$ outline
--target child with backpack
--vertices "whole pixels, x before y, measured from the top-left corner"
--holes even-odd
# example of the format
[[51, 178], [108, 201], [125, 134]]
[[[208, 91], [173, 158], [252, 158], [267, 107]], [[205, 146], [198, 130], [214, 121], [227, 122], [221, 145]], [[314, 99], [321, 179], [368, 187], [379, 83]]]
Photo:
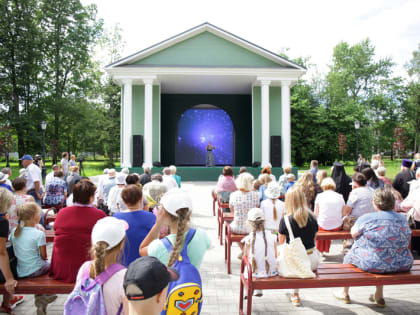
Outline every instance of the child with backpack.
[[[157, 215], [156, 222], [149, 233], [140, 245], [139, 251], [141, 256], [154, 256], [169, 267], [172, 267], [178, 271], [180, 278], [169, 285], [167, 299], [162, 314], [172, 314], [172, 312], [176, 312], [180, 313], [184, 312], [200, 314], [202, 299], [201, 278], [198, 271], [204, 256], [206, 250], [210, 248], [211, 242], [206, 232], [201, 229], [191, 229], [188, 225], [192, 211], [192, 201], [190, 197], [184, 190], [177, 188], [173, 188], [164, 195], [160, 202], [162, 206]], [[170, 235], [163, 239], [158, 239], [160, 227], [167, 224], [170, 228]]]
[[[44, 232], [36, 228], [36, 225], [40, 222], [41, 216], [41, 209], [37, 203], [33, 202], [27, 202], [17, 209], [18, 226], [13, 229], [8, 239], [12, 242], [14, 252], [17, 259], [17, 273], [19, 278], [31, 277], [37, 277], [48, 273], [51, 264], [47, 261], [46, 238]], [[37, 295], [35, 297], [35, 305], [37, 308], [37, 314], [46, 314], [46, 306], [56, 300], [57, 296], [55, 295]], [[23, 227], [21, 224], [23, 221]]]
[[[258, 208], [252, 208], [248, 213], [248, 220], [247, 222], [250, 227], [252, 232], [247, 236], [243, 238], [241, 242], [245, 244], [244, 251], [244, 255], [247, 256], [252, 266], [253, 277], [260, 278], [264, 278], [277, 275], [276, 265], [277, 249], [276, 240], [277, 242], [277, 236], [264, 228], [265, 220], [264, 214], [262, 210]], [[254, 296], [262, 296], [262, 290], [254, 290]]]
[[106, 217], [97, 221], [93, 228], [91, 236], [92, 242], [92, 246], [91, 250], [92, 260], [84, 263], [79, 269], [75, 286], [72, 292], [68, 297], [64, 306], [64, 315], [94, 314], [97, 315], [113, 315], [128, 314], [128, 307], [123, 288], [123, 284], [126, 268], [120, 264], [117, 263], [124, 248], [124, 243], [128, 226], [126, 222], [113, 217]]
[[277, 235], [278, 231], [279, 224], [281, 219], [284, 214], [285, 210], [284, 202], [279, 200], [280, 194], [280, 186], [275, 182], [270, 182], [265, 192], [267, 199], [261, 202], [260, 207], [264, 214], [265, 220], [265, 229], [270, 230], [273, 234]]

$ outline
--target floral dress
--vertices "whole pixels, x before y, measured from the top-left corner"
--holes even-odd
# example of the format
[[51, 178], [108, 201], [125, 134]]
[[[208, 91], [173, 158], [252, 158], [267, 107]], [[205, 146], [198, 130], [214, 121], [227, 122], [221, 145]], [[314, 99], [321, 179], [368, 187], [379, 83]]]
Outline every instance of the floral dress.
[[9, 231], [11, 231], [15, 228], [16, 228], [18, 224], [17, 209], [22, 205], [28, 202], [33, 201], [33, 197], [29, 195], [24, 195], [16, 194], [15, 193], [14, 198], [12, 205], [9, 210], [8, 216], [9, 226]]
[[365, 214], [358, 219], [352, 229], [352, 233], [357, 232], [360, 234], [354, 243], [350, 251], [344, 258], [344, 263], [350, 263], [365, 271], [376, 273], [385, 273], [402, 272], [410, 270], [413, 263], [413, 256], [408, 248], [411, 235], [411, 231], [404, 215], [391, 211], [377, 211], [377, 212]]
[[250, 234], [250, 228], [246, 225], [248, 211], [252, 208], [258, 207], [260, 202], [260, 196], [258, 191], [243, 192], [244, 191], [236, 191], [231, 194], [229, 204], [231, 208], [233, 205], [234, 214], [234, 218], [231, 224], [231, 228], [233, 233], [242, 234]]

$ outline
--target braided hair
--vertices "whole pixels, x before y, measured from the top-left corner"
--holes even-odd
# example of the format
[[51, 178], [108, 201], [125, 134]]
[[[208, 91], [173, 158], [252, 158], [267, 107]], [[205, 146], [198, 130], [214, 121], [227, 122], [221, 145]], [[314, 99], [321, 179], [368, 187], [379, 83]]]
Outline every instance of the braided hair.
[[178, 228], [176, 236], [175, 243], [169, 257], [168, 267], [169, 267], [173, 266], [176, 261], [179, 257], [179, 255], [184, 246], [184, 234], [188, 229], [188, 224], [190, 217], [190, 212], [188, 208], [182, 208], [176, 211], [176, 212], [178, 216], [172, 216], [171, 214], [171, 218], [173, 221], [177, 221]]
[[100, 241], [93, 245], [91, 249], [91, 255], [93, 262], [90, 266], [89, 274], [90, 278], [94, 279], [100, 274], [105, 271], [105, 260], [107, 256], [111, 255], [115, 255], [116, 261], [119, 261], [122, 248], [124, 244], [124, 238], [119, 244], [108, 250], [107, 251], [108, 243], [104, 242], [105, 241]]
[[265, 247], [265, 252], [264, 256], [265, 264], [265, 268], [268, 275], [270, 268], [267, 258], [267, 253], [268, 249], [267, 247], [267, 243], [264, 226], [264, 220], [259, 220], [257, 221], [248, 221], [252, 229], [252, 239], [251, 250], [252, 264], [252, 268], [253, 272], [255, 272], [257, 267], [256, 265], [256, 261], [254, 253], [255, 242], [256, 238], [256, 232], [261, 231], [262, 231]]

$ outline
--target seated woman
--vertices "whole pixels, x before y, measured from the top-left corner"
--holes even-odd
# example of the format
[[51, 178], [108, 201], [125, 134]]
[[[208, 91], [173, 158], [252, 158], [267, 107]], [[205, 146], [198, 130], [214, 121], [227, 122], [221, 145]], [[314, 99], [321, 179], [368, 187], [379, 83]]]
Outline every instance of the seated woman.
[[44, 205], [51, 207], [55, 206], [64, 205], [67, 197], [67, 186], [64, 180], [63, 181], [64, 174], [61, 170], [54, 173], [54, 177], [46, 186], [45, 192], [45, 196], [43, 200]]
[[78, 270], [84, 262], [90, 259], [89, 249], [91, 246], [91, 233], [94, 225], [100, 219], [107, 216], [103, 211], [94, 208], [92, 204], [94, 200], [96, 190], [96, 186], [89, 179], [83, 179], [73, 187], [73, 198], [74, 202], [73, 206], [61, 209], [57, 215], [54, 225], [55, 235], [51, 263], [50, 273], [54, 279], [61, 280], [65, 282], [75, 282]]
[[[231, 224], [231, 228], [233, 233], [240, 234], [250, 234], [250, 227], [246, 224], [248, 211], [253, 208], [259, 207], [260, 201], [260, 196], [258, 191], [253, 191], [253, 187], [252, 184], [254, 179], [252, 175], [248, 173], [242, 173], [237, 180], [237, 186], [239, 190], [231, 194], [229, 204], [231, 212], [234, 214], [234, 218]], [[243, 243], [239, 243], [239, 245], [243, 250]], [[239, 255], [240, 259], [242, 259], [242, 254]]]
[[[336, 187], [335, 183], [333, 179], [327, 176], [321, 183], [322, 193], [318, 194], [315, 200], [315, 214], [319, 227], [319, 231], [336, 231], [341, 230], [342, 224], [343, 208], [345, 204], [343, 196], [335, 191]], [[316, 245], [317, 248], [321, 253], [326, 252], [328, 253], [331, 245], [331, 240], [317, 240]]]
[[[410, 242], [411, 232], [406, 219], [404, 215], [394, 212], [395, 197], [389, 188], [378, 188], [374, 193], [373, 198], [373, 202], [376, 212], [366, 214], [359, 218], [351, 230], [352, 236], [355, 240], [351, 249], [344, 258], [344, 263], [349, 263], [354, 265], [362, 270], [373, 273], [392, 273], [409, 271], [413, 263], [413, 257], [408, 247]], [[383, 295], [383, 286], [376, 286], [376, 290], [375, 294], [370, 296], [369, 300], [380, 307], [385, 307], [385, 301]], [[350, 304], [349, 288], [345, 287], [343, 291], [334, 294], [336, 298]]]
[[368, 167], [368, 168], [363, 169], [361, 173], [364, 175], [365, 175], [367, 182], [367, 186], [371, 187], [372, 189], [383, 188], [384, 186], [384, 182], [376, 176], [375, 172], [372, 168]]
[[124, 253], [122, 257], [122, 265], [128, 266], [131, 262], [140, 257], [139, 254], [139, 246], [156, 222], [156, 217], [153, 213], [142, 210], [142, 191], [140, 187], [136, 185], [127, 185], [122, 191], [121, 195], [123, 202], [127, 205], [127, 210], [115, 213], [114, 217], [127, 222], [129, 227], [126, 231], [127, 241], [124, 248]]
[[[230, 194], [235, 191], [237, 190], [237, 189], [233, 176], [233, 171], [231, 167], [232, 166], [225, 166], [223, 169], [223, 173], [219, 178], [216, 187], [215, 191], [219, 200], [224, 203], [228, 203], [229, 202]], [[224, 212], [229, 211], [229, 209], [223, 209]]]

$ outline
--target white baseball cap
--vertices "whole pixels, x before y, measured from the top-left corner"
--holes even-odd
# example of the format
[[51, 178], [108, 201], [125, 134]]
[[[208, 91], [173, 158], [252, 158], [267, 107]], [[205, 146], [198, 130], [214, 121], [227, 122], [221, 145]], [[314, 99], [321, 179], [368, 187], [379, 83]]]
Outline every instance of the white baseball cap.
[[97, 221], [93, 228], [91, 236], [93, 246], [100, 241], [106, 242], [109, 246], [106, 248], [107, 250], [111, 249], [120, 243], [124, 238], [126, 234], [125, 232], [129, 227], [127, 222], [113, 217], [106, 217]]
[[253, 208], [249, 210], [248, 215], [247, 217], [248, 221], [258, 221], [265, 220], [265, 217], [263, 211], [259, 208]]
[[192, 201], [189, 195], [185, 190], [178, 188], [173, 188], [162, 196], [160, 203], [162, 203], [161, 204], [167, 212], [177, 217], [178, 215], [176, 211], [183, 208], [188, 208], [190, 213], [192, 210]]

